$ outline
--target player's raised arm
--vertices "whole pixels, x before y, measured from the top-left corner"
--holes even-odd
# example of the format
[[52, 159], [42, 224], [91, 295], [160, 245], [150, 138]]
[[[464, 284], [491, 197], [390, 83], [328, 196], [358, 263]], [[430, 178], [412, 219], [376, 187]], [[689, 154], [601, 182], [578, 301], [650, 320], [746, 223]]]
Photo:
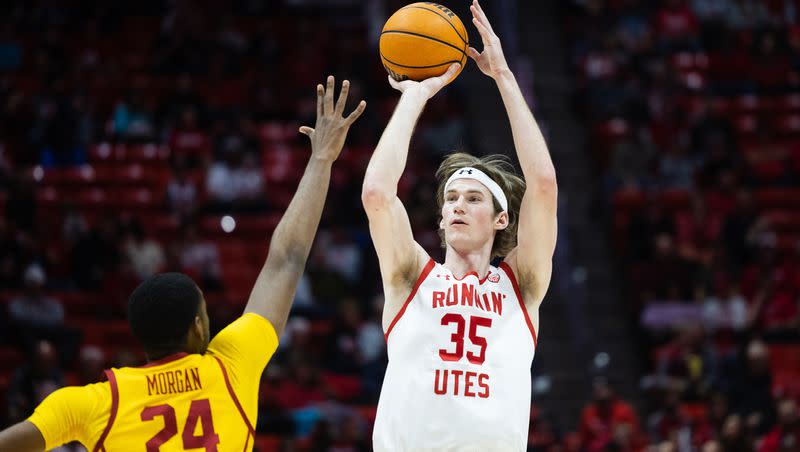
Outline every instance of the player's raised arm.
[[517, 248], [507, 256], [507, 261], [517, 273], [528, 303], [540, 304], [548, 287], [552, 269], [552, 257], [555, 247], [557, 231], [557, 185], [554, 167], [546, 143], [538, 126], [505, 59], [500, 42], [477, 0], [473, 0], [471, 10], [473, 17], [472, 21], [480, 33], [484, 47], [482, 54], [470, 46], [468, 55], [474, 59], [482, 72], [494, 79], [498, 86], [509, 118], [516, 150], [527, 187], [520, 206]]
[[389, 77], [389, 83], [402, 94], [392, 117], [382, 135], [367, 168], [362, 191], [362, 201], [369, 220], [370, 232], [379, 260], [384, 286], [399, 287], [413, 283], [424, 263], [425, 252], [414, 240], [406, 210], [397, 196], [397, 186], [405, 168], [411, 136], [416, 123], [428, 100], [451, 81], [458, 74], [459, 64], [453, 64], [443, 75], [427, 79], [421, 82], [409, 80], [398, 82]]
[[300, 132], [310, 137], [312, 153], [295, 194], [273, 234], [267, 259], [253, 287], [245, 312], [252, 312], [269, 319], [280, 336], [286, 323], [298, 281], [302, 274], [321, 216], [329, 185], [332, 164], [340, 154], [349, 128], [364, 111], [366, 104], [363, 100], [349, 116], [343, 117], [350, 82], [344, 80], [340, 95], [334, 106], [334, 78], [329, 76], [325, 87], [317, 85], [317, 120], [314, 128], [302, 126]]

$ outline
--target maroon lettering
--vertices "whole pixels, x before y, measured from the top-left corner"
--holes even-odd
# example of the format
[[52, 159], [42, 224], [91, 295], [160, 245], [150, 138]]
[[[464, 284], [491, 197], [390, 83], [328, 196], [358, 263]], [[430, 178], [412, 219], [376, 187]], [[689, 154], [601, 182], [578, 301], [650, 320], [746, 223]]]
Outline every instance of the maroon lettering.
[[192, 368], [190, 370], [195, 390], [200, 389], [202, 389], [202, 385], [200, 380], [199, 369], [197, 368]]
[[464, 396], [469, 397], [474, 397], [477, 395], [469, 389], [475, 384], [473, 380], [477, 375], [477, 373], [472, 371], [467, 371], [465, 374], [465, 381]]
[[156, 391], [156, 394], [158, 394], [158, 389], [157, 385], [156, 376], [154, 375], [147, 375], [146, 377], [147, 383], [148, 395], [152, 395], [153, 391]]
[[452, 286], [452, 287], [448, 289], [446, 297], [446, 305], [449, 306], [453, 306], [457, 304], [458, 303], [457, 296], [458, 295], [453, 295], [454, 290], [456, 286]]
[[175, 385], [175, 377], [174, 372], [170, 371], [171, 372], [166, 372], [167, 383], [169, 394], [176, 393], [177, 391]]
[[166, 394], [167, 387], [166, 384], [166, 378], [164, 374], [165, 373], [160, 373], [158, 374], [157, 375], [157, 380], [158, 384], [159, 394]]
[[185, 387], [187, 391], [193, 391], [198, 389], [197, 387], [193, 387], [192, 382], [191, 383], [189, 372], [184, 372], [184, 387]]
[[433, 308], [442, 307], [444, 306], [445, 293], [441, 291], [434, 291], [433, 294], [433, 299], [432, 306]]
[[180, 393], [184, 392], [186, 389], [184, 386], [184, 380], [182, 379], [183, 371], [179, 369], [175, 371], [175, 384], [177, 392]]
[[488, 398], [490, 394], [489, 386], [488, 384], [489, 376], [486, 374], [480, 374], [478, 377], [478, 384], [484, 391], [478, 394], [478, 397], [483, 398]]
[[447, 390], [448, 371], [446, 370], [441, 371], [442, 375], [441, 382], [442, 380], [442, 386], [439, 390], [440, 373], [440, 369], [436, 369], [435, 373], [435, 377], [434, 390], [435, 394], [442, 395], [446, 394]]
[[502, 315], [502, 295], [499, 293], [493, 292], [491, 293], [492, 299], [492, 310], [499, 315]]

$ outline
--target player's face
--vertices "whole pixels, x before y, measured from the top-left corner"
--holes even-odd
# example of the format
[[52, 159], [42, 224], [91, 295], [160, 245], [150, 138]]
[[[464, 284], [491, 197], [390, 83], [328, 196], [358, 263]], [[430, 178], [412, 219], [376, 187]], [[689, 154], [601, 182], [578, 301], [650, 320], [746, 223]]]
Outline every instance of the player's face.
[[445, 231], [445, 238], [448, 245], [461, 252], [479, 249], [487, 243], [493, 241], [496, 230], [505, 228], [505, 213], [496, 214], [492, 195], [482, 183], [474, 180], [465, 179], [453, 181], [445, 194], [440, 227]]
[[198, 353], [203, 354], [207, 349], [210, 339], [210, 324], [207, 312], [205, 300], [201, 293], [201, 302], [197, 314], [197, 319], [199, 319], [199, 324], [195, 324], [195, 331], [190, 337], [189, 347], [191, 353]]

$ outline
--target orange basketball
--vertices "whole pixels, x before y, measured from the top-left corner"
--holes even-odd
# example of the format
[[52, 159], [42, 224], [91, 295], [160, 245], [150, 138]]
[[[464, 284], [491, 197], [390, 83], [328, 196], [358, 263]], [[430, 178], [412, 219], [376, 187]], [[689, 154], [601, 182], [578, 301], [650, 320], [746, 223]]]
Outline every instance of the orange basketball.
[[388, 19], [381, 34], [379, 47], [383, 65], [391, 76], [398, 81], [409, 79], [418, 81], [443, 74], [452, 63], [460, 63], [462, 69], [467, 60], [468, 34], [462, 22], [454, 13], [444, 6], [430, 2], [417, 2], [401, 8]]

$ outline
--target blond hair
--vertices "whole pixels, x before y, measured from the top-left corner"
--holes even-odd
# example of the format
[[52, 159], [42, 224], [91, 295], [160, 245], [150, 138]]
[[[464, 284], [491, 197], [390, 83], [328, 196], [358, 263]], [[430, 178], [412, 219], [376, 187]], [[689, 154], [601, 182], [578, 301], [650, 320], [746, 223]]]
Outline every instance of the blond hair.
[[[462, 152], [456, 152], [446, 157], [437, 170], [435, 175], [438, 182], [436, 196], [438, 208], [437, 219], [437, 225], [442, 219], [441, 211], [444, 204], [444, 187], [449, 177], [457, 170], [464, 167], [472, 167], [482, 171], [500, 186], [508, 200], [508, 227], [497, 231], [492, 248], [492, 258], [505, 256], [517, 245], [517, 231], [520, 205], [526, 186], [525, 181], [517, 175], [513, 165], [505, 155], [489, 155], [482, 157], [478, 157]], [[495, 214], [504, 211], [496, 199], [492, 196]], [[442, 248], [446, 248], [444, 229], [438, 229]]]

